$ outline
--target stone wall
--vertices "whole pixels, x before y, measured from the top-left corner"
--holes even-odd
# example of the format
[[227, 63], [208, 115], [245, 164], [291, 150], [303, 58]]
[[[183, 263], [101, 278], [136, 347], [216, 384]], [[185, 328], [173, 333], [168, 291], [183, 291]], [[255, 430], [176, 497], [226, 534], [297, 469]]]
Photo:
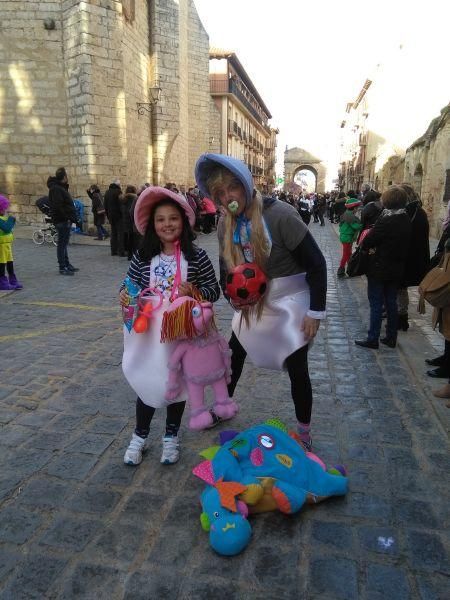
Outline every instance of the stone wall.
[[189, 185], [194, 185], [194, 172], [196, 161], [202, 152], [213, 151], [214, 142], [208, 143], [213, 136], [218, 145], [219, 140], [214, 129], [210, 132], [210, 123], [211, 111], [210, 104], [211, 100], [209, 78], [209, 37], [199, 18], [193, 0], [188, 1], [188, 35], [189, 83], [189, 153], [187, 181]]
[[[10, 0], [0, 2], [0, 20], [3, 26], [0, 59], [0, 115], [2, 147], [0, 151], [0, 191], [12, 197], [14, 211], [23, 221], [32, 221], [37, 214], [34, 201], [46, 192], [46, 180], [60, 165], [67, 168], [72, 195], [90, 204], [85, 191], [89, 184], [96, 183], [104, 190], [114, 178], [137, 185], [147, 181], [163, 184], [170, 180], [180, 184], [192, 184], [194, 164], [199, 155], [208, 149], [210, 109], [209, 104], [209, 41], [192, 0], [60, 0], [38, 2]], [[149, 87], [159, 83], [162, 90], [161, 101], [148, 112], [138, 115], [137, 104], [149, 102]], [[45, 17], [54, 18], [56, 27], [49, 31], [44, 28]]]
[[430, 222], [431, 232], [434, 236], [439, 237], [442, 227], [442, 220], [446, 213], [447, 207], [444, 196], [446, 174], [450, 169], [450, 105], [441, 111], [441, 116], [433, 120], [427, 132], [406, 151], [404, 179], [413, 185], [421, 197]]
[[146, 182], [152, 182], [152, 162], [153, 158], [151, 136], [151, 112], [140, 116], [137, 111], [137, 103], [144, 103], [149, 101], [149, 87], [155, 83], [153, 65], [150, 49], [148, 6], [148, 0], [139, 0], [134, 3], [135, 8], [133, 21], [125, 18], [123, 22], [122, 50], [123, 54], [124, 92], [126, 127], [126, 169], [125, 182], [138, 186]]
[[221, 153], [222, 127], [222, 117], [220, 109], [221, 97], [219, 100], [211, 96], [209, 98], [209, 124], [208, 128], [209, 132], [209, 144], [208, 152], [217, 153]]
[[151, 17], [152, 29], [151, 33], [155, 72], [162, 89], [162, 100], [154, 109], [154, 181], [162, 185], [169, 182], [192, 184], [195, 162], [199, 155], [208, 150], [209, 102], [209, 39], [200, 21], [192, 0], [154, 0]]
[[[67, 108], [62, 26], [63, 14], [60, 1], [43, 1], [37, 2], [9, 0], [0, 4], [0, 21], [2, 29], [0, 46], [0, 192], [6, 194], [12, 201], [11, 211], [27, 221], [35, 219], [37, 212], [34, 206], [35, 199], [46, 192], [46, 181], [50, 171], [54, 172], [58, 166], [69, 164], [69, 133], [67, 127]], [[57, 29], [49, 31], [44, 28], [45, 18], [54, 18]]]

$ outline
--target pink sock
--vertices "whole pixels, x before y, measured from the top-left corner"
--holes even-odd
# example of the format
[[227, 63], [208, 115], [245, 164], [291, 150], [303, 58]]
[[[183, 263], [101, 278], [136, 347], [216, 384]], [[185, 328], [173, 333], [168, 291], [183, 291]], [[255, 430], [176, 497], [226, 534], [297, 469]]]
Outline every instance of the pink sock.
[[298, 432], [302, 441], [309, 442], [311, 438], [310, 437], [310, 423], [302, 423], [298, 420]]

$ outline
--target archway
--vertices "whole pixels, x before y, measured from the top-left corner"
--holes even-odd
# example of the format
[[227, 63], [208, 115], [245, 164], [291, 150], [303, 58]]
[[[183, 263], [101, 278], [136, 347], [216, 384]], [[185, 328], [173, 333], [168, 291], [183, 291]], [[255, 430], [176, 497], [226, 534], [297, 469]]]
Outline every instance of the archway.
[[[305, 182], [310, 184], [308, 186], [308, 191], [322, 193], [325, 191], [325, 183], [326, 169], [321, 159], [316, 157], [302, 148], [295, 147], [290, 149], [286, 148], [284, 155], [284, 189], [289, 190], [291, 186], [298, 186], [298, 178], [302, 179], [302, 175], [296, 174], [306, 171], [308, 175]], [[311, 178], [311, 174], [315, 179], [314, 184]]]
[[311, 193], [317, 191], [317, 184], [318, 174], [316, 169], [309, 165], [301, 165], [295, 170], [293, 178], [294, 183], [301, 187], [304, 193]]

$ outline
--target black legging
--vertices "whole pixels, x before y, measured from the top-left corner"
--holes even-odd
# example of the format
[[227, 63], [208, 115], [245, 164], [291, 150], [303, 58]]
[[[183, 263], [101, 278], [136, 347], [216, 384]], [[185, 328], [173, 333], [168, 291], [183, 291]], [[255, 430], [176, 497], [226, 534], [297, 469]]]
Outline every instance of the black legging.
[[[286, 365], [291, 383], [291, 392], [296, 414], [297, 420], [302, 423], [309, 423], [311, 419], [312, 407], [312, 390], [307, 361], [308, 344], [288, 356], [286, 360]], [[236, 386], [241, 375], [247, 353], [233, 332], [229, 342], [229, 346], [232, 352], [231, 361], [231, 366], [232, 374], [228, 389], [229, 396], [232, 397]]]
[[[138, 396], [136, 403], [136, 425], [135, 434], [141, 437], [145, 438], [149, 435], [150, 424], [156, 409], [143, 403], [141, 399]], [[172, 403], [167, 406], [166, 428], [166, 432], [175, 436], [180, 426], [186, 402], [178, 402], [176, 403]]]
[[0, 263], [0, 277], [4, 277], [6, 273], [7, 272], [9, 276], [15, 275], [14, 274], [14, 270], [13, 263], [14, 262], [10, 261], [6, 263]]

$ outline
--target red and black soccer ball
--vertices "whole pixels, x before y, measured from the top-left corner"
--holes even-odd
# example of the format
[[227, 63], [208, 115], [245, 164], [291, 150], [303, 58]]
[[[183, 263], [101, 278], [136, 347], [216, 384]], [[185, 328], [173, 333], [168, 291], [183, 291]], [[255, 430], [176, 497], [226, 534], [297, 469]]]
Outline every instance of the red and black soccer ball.
[[244, 263], [236, 267], [228, 273], [226, 280], [226, 293], [234, 306], [238, 307], [251, 306], [256, 304], [263, 296], [267, 288], [267, 279], [264, 273], [256, 263]]

